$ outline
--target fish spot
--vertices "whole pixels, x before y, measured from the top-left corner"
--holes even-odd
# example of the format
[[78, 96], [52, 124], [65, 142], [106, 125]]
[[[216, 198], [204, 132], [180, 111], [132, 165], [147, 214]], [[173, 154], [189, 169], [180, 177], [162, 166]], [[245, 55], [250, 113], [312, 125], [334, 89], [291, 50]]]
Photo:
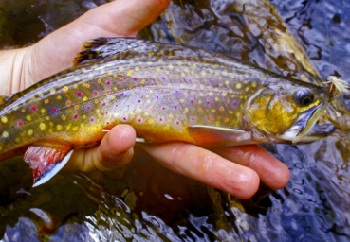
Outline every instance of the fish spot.
[[89, 123], [92, 123], [90, 124], [95, 123], [96, 119], [94, 116], [91, 116], [89, 119]]
[[20, 120], [16, 120], [15, 124], [15, 128], [19, 129], [23, 127], [24, 126], [24, 122], [21, 118]]
[[76, 93], [75, 91], [75, 96], [79, 98], [83, 97], [83, 92], [81, 91], [77, 91]]
[[107, 86], [110, 86], [112, 84], [111, 80], [107, 79], [105, 82], [106, 87]]
[[50, 113], [54, 115], [58, 113], [60, 109], [59, 108], [58, 106], [52, 106], [50, 109]]
[[238, 107], [239, 103], [239, 101], [235, 99], [231, 101], [231, 106], [235, 108]]
[[76, 113], [72, 115], [72, 119], [75, 120], [77, 120], [79, 117], [80, 116]]
[[40, 123], [39, 126], [40, 130], [45, 130], [46, 128], [46, 124], [44, 123]]
[[86, 105], [85, 103], [84, 110], [85, 112], [89, 112], [92, 111], [93, 107], [91, 103], [87, 103]]
[[8, 120], [7, 116], [2, 116], [1, 119], [2, 124], [3, 123], [7, 123], [8, 121]]
[[7, 138], [9, 137], [9, 133], [7, 130], [3, 131], [2, 136], [2, 137]]
[[31, 105], [30, 108], [31, 113], [32, 112], [36, 112], [38, 108], [37, 107], [36, 105]]

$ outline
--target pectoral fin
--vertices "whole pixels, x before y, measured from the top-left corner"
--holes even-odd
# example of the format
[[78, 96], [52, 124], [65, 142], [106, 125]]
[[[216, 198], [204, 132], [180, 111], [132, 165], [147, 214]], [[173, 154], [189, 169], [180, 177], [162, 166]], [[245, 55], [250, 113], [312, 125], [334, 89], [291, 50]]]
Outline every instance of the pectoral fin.
[[211, 147], [234, 146], [255, 143], [252, 140], [252, 136], [250, 131], [233, 129], [216, 127], [210, 126], [205, 126], [198, 125], [194, 126], [187, 127], [191, 136], [194, 140], [195, 144], [202, 146]]
[[32, 171], [33, 175], [33, 180], [34, 182], [33, 187], [40, 185], [51, 179], [51, 178], [61, 170], [68, 161], [73, 151], [70, 146], [45, 147], [47, 146], [30, 146], [26, 152], [24, 156], [24, 160], [30, 167]]

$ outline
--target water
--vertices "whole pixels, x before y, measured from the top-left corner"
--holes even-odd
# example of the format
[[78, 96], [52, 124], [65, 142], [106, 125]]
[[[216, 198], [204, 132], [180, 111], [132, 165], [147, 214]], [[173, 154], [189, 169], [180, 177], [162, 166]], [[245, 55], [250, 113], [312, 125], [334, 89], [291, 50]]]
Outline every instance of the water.
[[[291, 179], [286, 188], [273, 192], [262, 185], [257, 195], [251, 199], [242, 201], [175, 174], [159, 166], [144, 154], [139, 154], [125, 173], [105, 173], [95, 172], [86, 176], [64, 172], [59, 174], [49, 183], [34, 189], [30, 189], [31, 177], [27, 167], [20, 161], [10, 161], [0, 164], [0, 218], [0, 233], [4, 241], [35, 241], [39, 240], [58, 241], [119, 241], [137, 240], [166, 241], [170, 240], [285, 241], [348, 241], [350, 237], [350, 201], [349, 138], [347, 132], [338, 132], [330, 137], [309, 145], [294, 146], [282, 145], [265, 147], [291, 169]], [[303, 64], [295, 60], [295, 55], [287, 51], [277, 52], [272, 48], [276, 33], [265, 27], [267, 23], [281, 27], [277, 19], [263, 8], [254, 9], [255, 1], [245, 1], [253, 4], [248, 8], [242, 8], [239, 1], [218, 0], [208, 1], [176, 1], [157, 23], [142, 33], [143, 37], [170, 42], [184, 42], [228, 54], [232, 57], [243, 59], [277, 72], [314, 81], [311, 74], [302, 74]], [[350, 4], [345, 1], [329, 0], [287, 1], [273, 0], [292, 33], [304, 47], [323, 78], [331, 74], [339, 74], [343, 79], [350, 80], [349, 60], [350, 56], [349, 38]], [[6, 48], [33, 42], [79, 15], [88, 8], [104, 3], [104, 1], [0, 1], [1, 22], [0, 33], [0, 44]], [[250, 8], [256, 15], [249, 14]]]

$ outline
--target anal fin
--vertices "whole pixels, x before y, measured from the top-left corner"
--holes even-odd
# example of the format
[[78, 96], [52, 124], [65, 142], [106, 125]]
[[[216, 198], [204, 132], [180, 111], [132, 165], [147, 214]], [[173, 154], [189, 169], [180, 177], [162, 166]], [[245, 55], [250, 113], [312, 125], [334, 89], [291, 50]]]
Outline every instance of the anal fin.
[[55, 175], [61, 170], [68, 161], [70, 157], [73, 152], [72, 148], [68, 146], [46, 147], [48, 146], [29, 146], [24, 156], [24, 159], [31, 169], [33, 174], [33, 180], [34, 182], [33, 187], [40, 185], [51, 179]]

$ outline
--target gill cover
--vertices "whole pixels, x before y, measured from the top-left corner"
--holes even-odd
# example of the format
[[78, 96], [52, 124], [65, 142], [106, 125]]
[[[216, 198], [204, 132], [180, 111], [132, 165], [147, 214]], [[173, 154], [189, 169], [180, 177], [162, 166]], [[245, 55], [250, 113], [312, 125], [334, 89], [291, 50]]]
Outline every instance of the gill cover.
[[[255, 135], [257, 140], [261, 139], [270, 142], [279, 142], [282, 140], [289, 142], [296, 143], [304, 140], [319, 118], [326, 107], [330, 100], [330, 95], [320, 87], [309, 84], [296, 80], [291, 81], [281, 78], [272, 78], [266, 81], [266, 87], [262, 89], [250, 98], [248, 102], [248, 117], [249, 123], [255, 131]], [[329, 128], [323, 131], [329, 133]]]

